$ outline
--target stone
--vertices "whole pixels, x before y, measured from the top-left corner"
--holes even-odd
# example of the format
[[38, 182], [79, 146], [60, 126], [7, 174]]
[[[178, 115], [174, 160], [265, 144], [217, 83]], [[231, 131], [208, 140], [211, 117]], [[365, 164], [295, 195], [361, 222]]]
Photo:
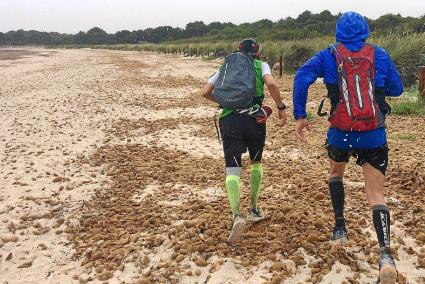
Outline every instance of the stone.
[[19, 268], [27, 268], [32, 266], [32, 264], [33, 260], [29, 260], [29, 261], [24, 262], [18, 266], [16, 267]]
[[12, 234], [4, 234], [0, 236], [0, 239], [5, 243], [12, 242], [16, 242], [18, 241], [18, 237], [16, 235]]

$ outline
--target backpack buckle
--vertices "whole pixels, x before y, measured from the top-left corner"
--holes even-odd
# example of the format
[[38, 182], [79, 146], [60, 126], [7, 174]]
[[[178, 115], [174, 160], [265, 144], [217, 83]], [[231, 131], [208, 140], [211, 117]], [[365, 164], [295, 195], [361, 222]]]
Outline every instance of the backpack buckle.
[[338, 73], [342, 73], [343, 69], [343, 62], [341, 62], [338, 66]]

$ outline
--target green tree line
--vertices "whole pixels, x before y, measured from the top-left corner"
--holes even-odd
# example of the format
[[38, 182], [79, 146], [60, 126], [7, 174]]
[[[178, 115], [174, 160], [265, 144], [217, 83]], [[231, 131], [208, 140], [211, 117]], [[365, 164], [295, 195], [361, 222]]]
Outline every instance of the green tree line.
[[[236, 40], [246, 37], [255, 37], [260, 40], [290, 40], [311, 39], [326, 36], [333, 36], [335, 31], [335, 25], [340, 14], [333, 15], [330, 11], [325, 10], [320, 13], [315, 14], [309, 11], [305, 11], [295, 18], [289, 17], [274, 22], [266, 19], [251, 23], [244, 23], [237, 25], [230, 23], [213, 22], [209, 24], [199, 21], [187, 24], [185, 28], [166, 26], [131, 31], [126, 30], [119, 31], [114, 34], [109, 34], [99, 27], [95, 27], [85, 32], [81, 31], [76, 34], [64, 34], [53, 32], [43, 32], [32, 30], [27, 31], [21, 30], [0, 33], [0, 45], [84, 45], [117, 44], [154, 43], [160, 43], [173, 41], [178, 42], [194, 42], [224, 40]], [[395, 31], [405, 33], [425, 33], [425, 15], [417, 18], [391, 14], [381, 16], [376, 20], [368, 19], [372, 32], [376, 35], [384, 34]]]

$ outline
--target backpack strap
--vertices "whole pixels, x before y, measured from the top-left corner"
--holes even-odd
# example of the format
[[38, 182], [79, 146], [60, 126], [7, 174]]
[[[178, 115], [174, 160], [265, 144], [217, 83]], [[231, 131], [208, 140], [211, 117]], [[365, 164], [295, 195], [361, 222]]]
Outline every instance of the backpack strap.
[[343, 58], [337, 49], [338, 46], [342, 44], [339, 43], [337, 44], [330, 44], [329, 48], [330, 48], [332, 54], [335, 54], [337, 62], [338, 68], [338, 73], [341, 74], [339, 73], [343, 72], [343, 66], [344, 62]]

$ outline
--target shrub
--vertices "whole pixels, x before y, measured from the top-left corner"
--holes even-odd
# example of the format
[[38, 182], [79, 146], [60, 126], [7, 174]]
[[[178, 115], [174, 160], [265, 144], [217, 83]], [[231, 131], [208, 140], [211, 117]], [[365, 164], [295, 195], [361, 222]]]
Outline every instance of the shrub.
[[314, 50], [308, 47], [293, 45], [289, 53], [285, 55], [283, 59], [284, 63], [284, 69], [289, 72], [294, 72], [301, 66], [314, 54]]

